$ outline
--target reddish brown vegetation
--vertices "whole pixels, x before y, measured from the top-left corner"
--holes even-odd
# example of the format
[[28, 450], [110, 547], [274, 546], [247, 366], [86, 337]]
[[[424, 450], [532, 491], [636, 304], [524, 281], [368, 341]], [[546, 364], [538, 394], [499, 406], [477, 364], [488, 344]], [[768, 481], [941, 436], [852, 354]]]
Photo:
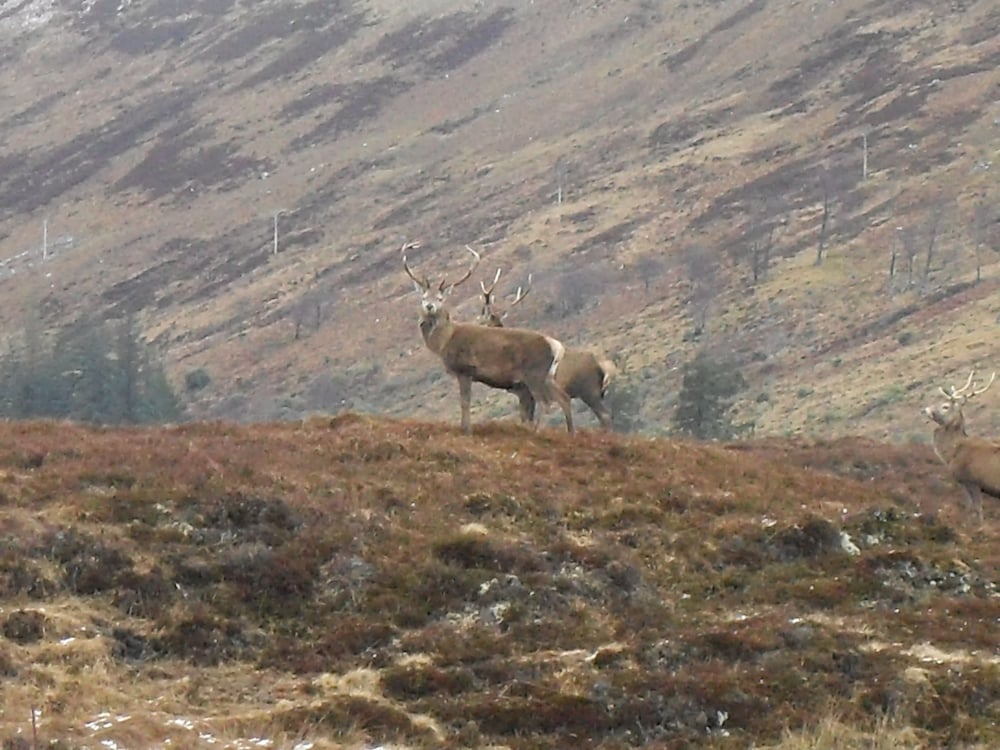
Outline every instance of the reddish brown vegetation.
[[[6, 542], [0, 565], [5, 605], [0, 622], [0, 684], [7, 702], [0, 737], [24, 733], [31, 704], [43, 711], [43, 738], [92, 743], [88, 721], [105, 709], [145, 718], [140, 744], [171, 736], [165, 720], [143, 708], [170, 678], [180, 685], [167, 714], [257, 736], [350, 736], [436, 747], [579, 747], [582, 740], [606, 747], [704, 742], [728, 748], [777, 740], [784, 729], [808, 723], [831, 706], [850, 722], [865, 726], [874, 711], [908, 726], [930, 746], [993, 738], [1000, 705], [992, 696], [998, 557], [991, 523], [969, 537], [947, 500], [948, 483], [927, 481], [943, 470], [930, 451], [853, 441], [807, 445], [772, 441], [726, 446], [527, 430], [514, 424], [488, 424], [463, 437], [458, 428], [345, 415], [331, 420], [243, 427], [215, 423], [146, 430], [92, 430], [66, 424], [0, 425], [0, 521]], [[842, 530], [862, 549], [854, 556], [841, 549]], [[910, 680], [915, 668], [931, 683]]]

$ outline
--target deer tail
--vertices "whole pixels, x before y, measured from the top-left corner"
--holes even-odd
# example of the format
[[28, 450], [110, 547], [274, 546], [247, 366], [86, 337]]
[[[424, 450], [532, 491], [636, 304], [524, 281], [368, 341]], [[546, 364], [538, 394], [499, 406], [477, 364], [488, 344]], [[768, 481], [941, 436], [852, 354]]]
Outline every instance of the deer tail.
[[601, 389], [601, 394], [602, 398], [606, 396], [607, 391], [616, 376], [618, 371], [616, 366], [613, 361], [604, 357], [598, 358], [598, 364], [603, 375]]

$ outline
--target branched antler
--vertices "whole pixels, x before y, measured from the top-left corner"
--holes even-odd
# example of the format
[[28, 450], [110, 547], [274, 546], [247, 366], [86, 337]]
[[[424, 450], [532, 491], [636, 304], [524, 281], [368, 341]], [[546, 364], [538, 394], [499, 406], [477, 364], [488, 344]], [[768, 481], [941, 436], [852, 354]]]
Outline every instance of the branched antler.
[[513, 299], [501, 313], [496, 310], [494, 290], [501, 275], [501, 271], [499, 267], [489, 287], [482, 280], [480, 282], [483, 298], [483, 306], [481, 317], [483, 321], [492, 321], [491, 325], [499, 325], [513, 307], [521, 302], [530, 291], [533, 276], [529, 273], [525, 286], [519, 286]]
[[532, 279], [532, 274], [529, 273], [524, 288], [518, 286], [514, 300], [508, 305], [507, 310], [503, 313], [501, 317], [505, 317], [509, 313], [510, 309], [522, 301], [529, 291], [530, 291]]
[[[420, 289], [427, 291], [432, 287], [428, 277], [421, 278], [416, 275], [411, 268], [408, 263], [406, 254], [408, 250], [419, 248], [420, 242], [405, 242], [400, 249], [404, 269], [407, 274]], [[480, 260], [480, 254], [467, 245], [466, 248], [474, 257], [474, 261], [464, 276], [452, 283], [448, 283], [446, 277], [441, 280], [438, 288], [441, 294], [446, 294], [469, 278], [475, 270]]]
[[470, 277], [477, 267], [481, 259], [480, 254], [468, 245], [464, 247], [473, 255], [474, 261], [464, 276], [463, 276], [453, 283], [448, 284], [443, 278], [440, 287], [442, 292], [452, 289], [463, 283]]
[[[951, 385], [947, 390], [942, 387], [939, 389], [945, 397], [952, 401], [966, 401], [983, 393], [990, 388], [996, 377], [996, 372], [994, 371], [986, 385], [978, 389], [974, 385], [975, 370], [973, 369], [970, 373], [966, 383], [962, 387], [957, 389]], [[971, 389], [971, 392], [966, 393]]]
[[404, 242], [400, 249], [404, 269], [408, 276], [420, 287], [425, 290], [429, 289], [430, 285], [429, 281], [426, 277], [422, 280], [415, 276], [408, 264], [406, 254], [408, 250], [415, 249], [420, 247], [420, 243], [416, 241]]
[[492, 301], [493, 292], [500, 277], [502, 272], [502, 269], [498, 267], [495, 275], [489, 287], [482, 281], [480, 281], [481, 290], [488, 304]]

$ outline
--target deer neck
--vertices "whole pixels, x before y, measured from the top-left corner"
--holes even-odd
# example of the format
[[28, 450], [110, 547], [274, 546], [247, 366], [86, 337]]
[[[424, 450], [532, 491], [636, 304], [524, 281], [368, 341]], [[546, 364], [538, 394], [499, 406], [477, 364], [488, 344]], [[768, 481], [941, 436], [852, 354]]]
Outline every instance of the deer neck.
[[944, 463], [950, 463], [954, 457], [961, 443], [967, 436], [962, 415], [960, 413], [956, 418], [944, 424], [939, 424], [935, 429], [933, 435], [933, 441], [935, 452]]
[[454, 325], [447, 310], [441, 309], [434, 313], [426, 313], [422, 315], [420, 323], [420, 330], [425, 343], [430, 350], [440, 355], [446, 346], [454, 331]]

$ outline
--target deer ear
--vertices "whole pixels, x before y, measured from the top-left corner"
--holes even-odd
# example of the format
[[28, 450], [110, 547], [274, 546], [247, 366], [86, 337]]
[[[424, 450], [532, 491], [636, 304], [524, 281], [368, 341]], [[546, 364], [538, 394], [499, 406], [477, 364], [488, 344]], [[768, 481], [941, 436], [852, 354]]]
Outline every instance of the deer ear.
[[417, 292], [422, 293], [426, 290], [425, 289], [420, 283], [415, 280], [413, 282], [414, 288]]

